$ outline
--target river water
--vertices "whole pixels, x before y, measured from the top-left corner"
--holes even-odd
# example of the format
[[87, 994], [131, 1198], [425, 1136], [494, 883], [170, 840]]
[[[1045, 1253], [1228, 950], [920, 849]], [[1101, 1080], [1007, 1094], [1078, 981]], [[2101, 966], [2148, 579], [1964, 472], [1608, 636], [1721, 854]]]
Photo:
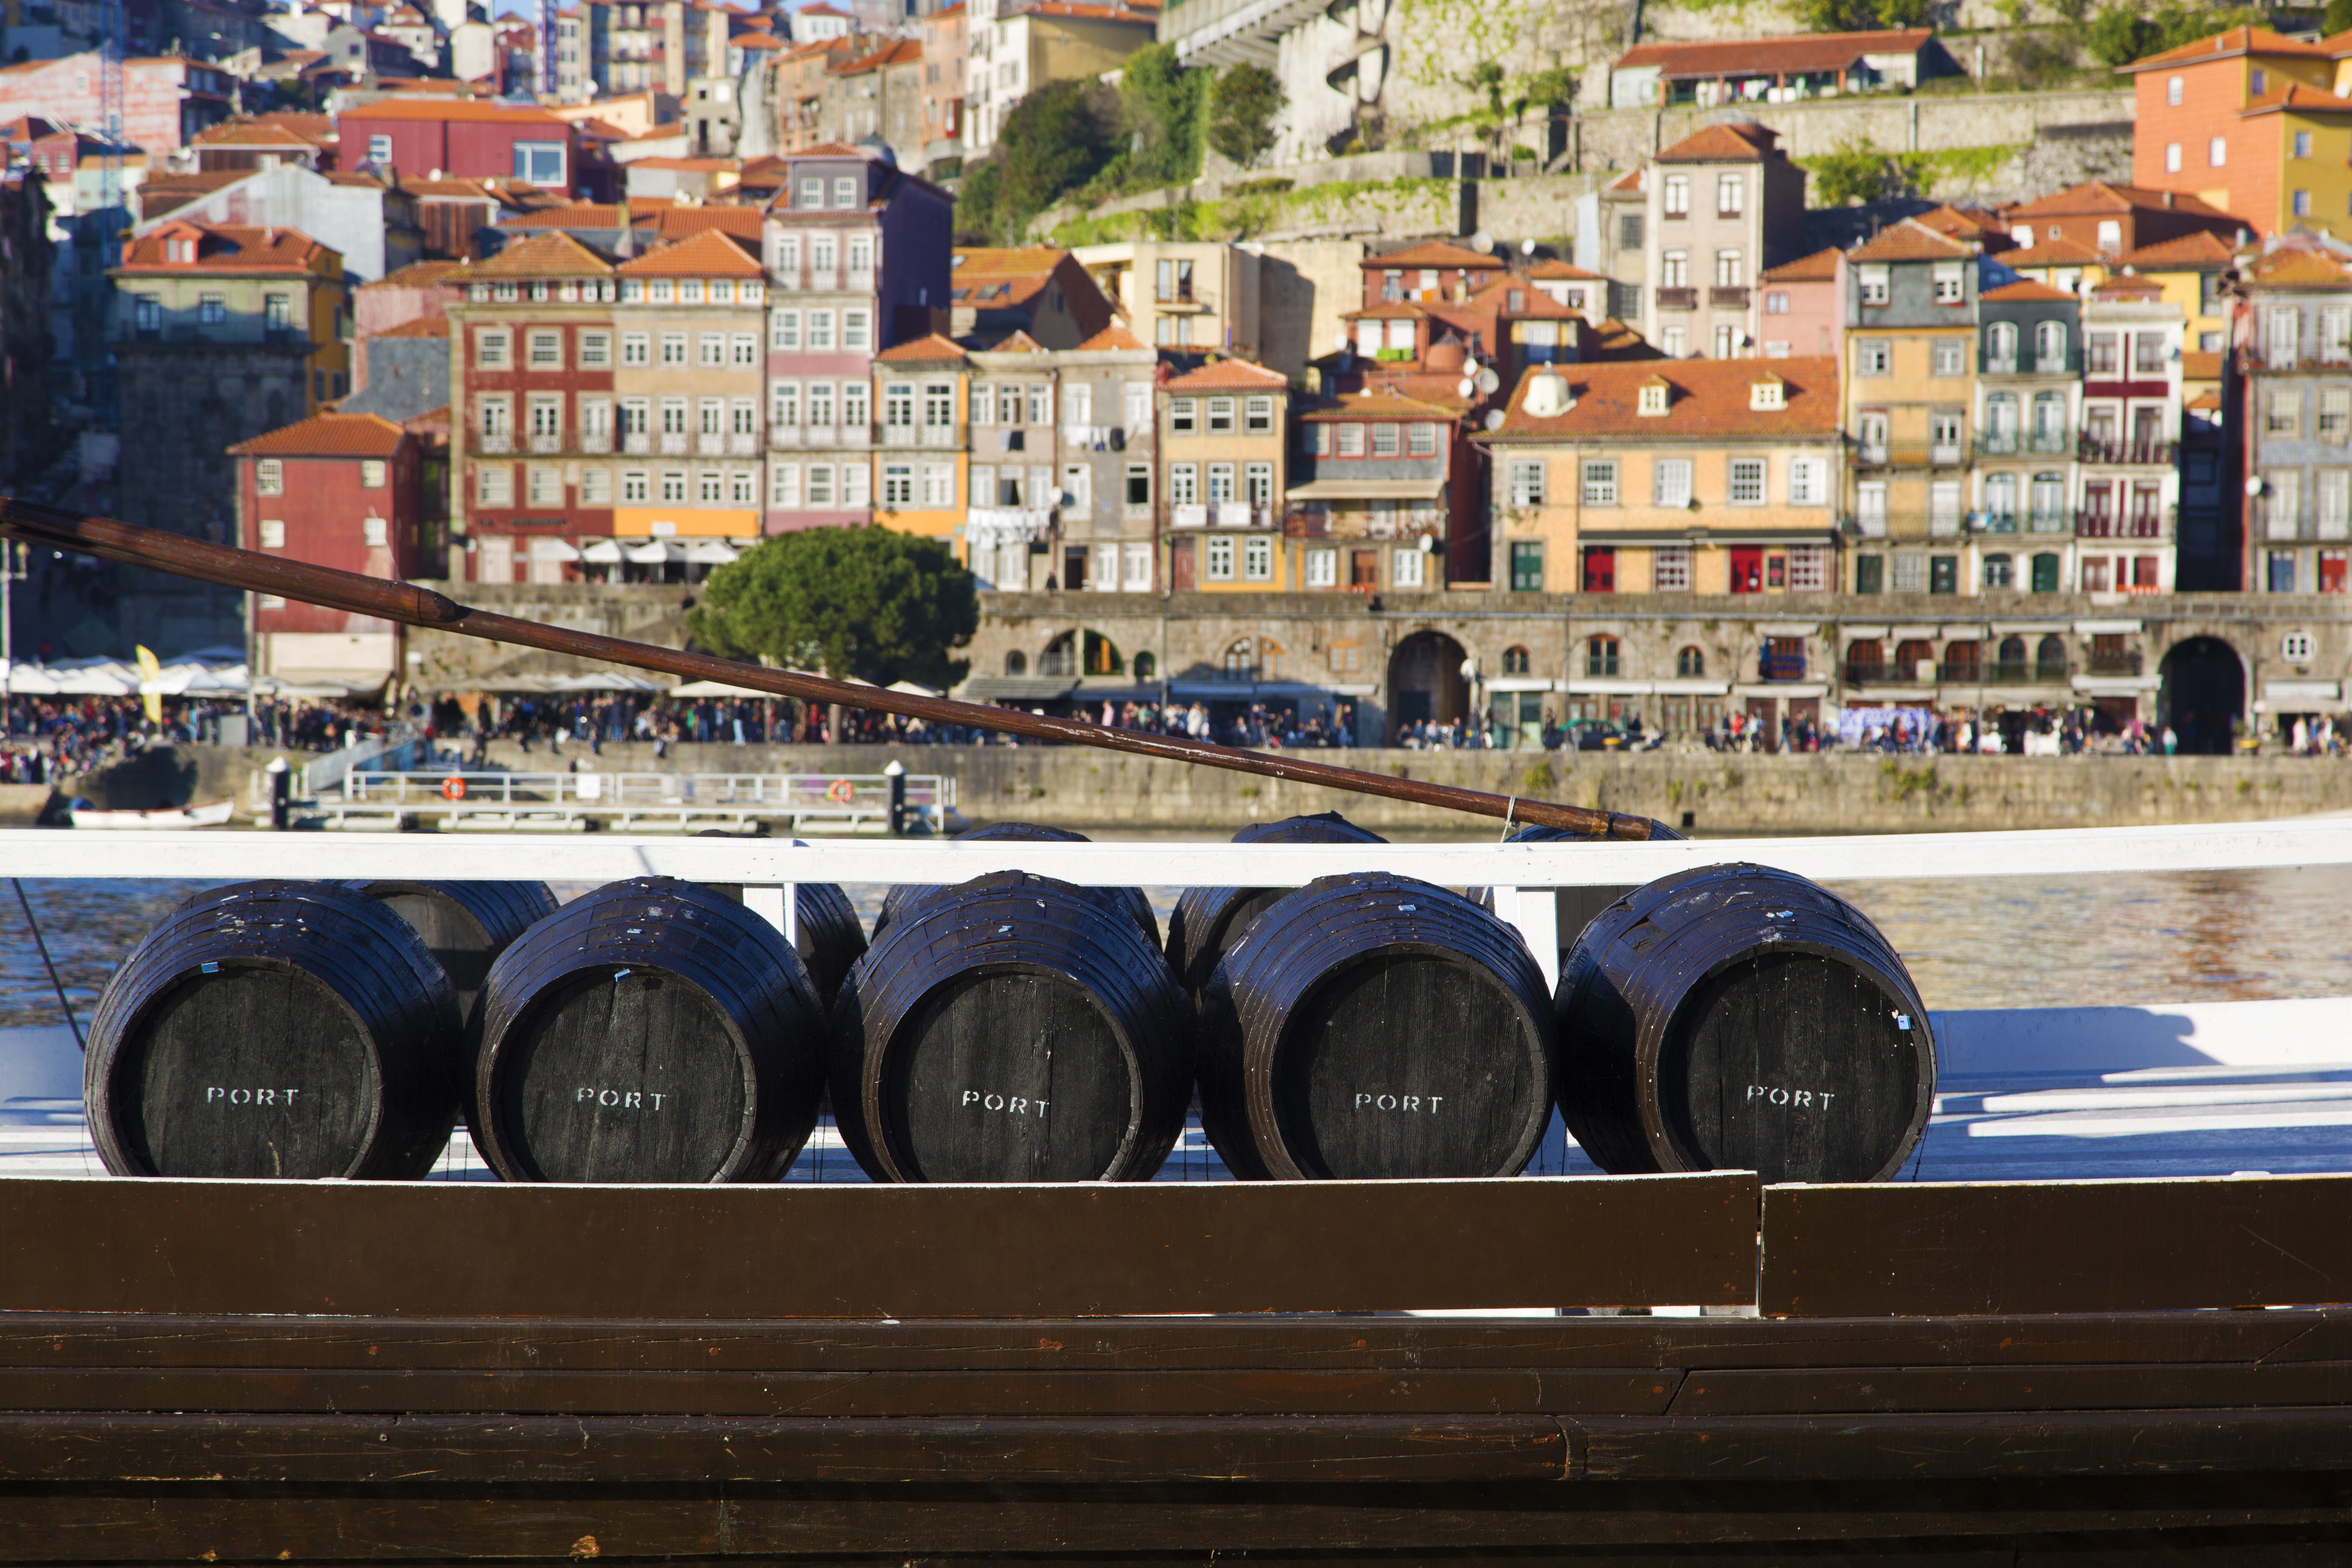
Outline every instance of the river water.
[[[2352, 867], [2321, 869], [1875, 880], [1836, 887], [1878, 922], [1904, 955], [1930, 1008], [2105, 1005], [2352, 994]], [[142, 935], [177, 901], [205, 884], [184, 880], [31, 879], [22, 885], [77, 1015], [85, 1024], [106, 980]], [[0, 887], [0, 1027], [60, 1022], [57, 998], [12, 888]], [[884, 889], [859, 885], [848, 889], [870, 925]], [[1149, 889], [1164, 925], [1178, 890]], [[578, 896], [586, 884], [558, 884], [559, 897]]]

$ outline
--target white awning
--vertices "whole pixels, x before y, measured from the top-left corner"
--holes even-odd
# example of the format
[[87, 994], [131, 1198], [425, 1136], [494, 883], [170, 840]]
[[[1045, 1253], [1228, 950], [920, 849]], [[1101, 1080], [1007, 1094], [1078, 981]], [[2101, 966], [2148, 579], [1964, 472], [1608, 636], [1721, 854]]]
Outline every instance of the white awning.
[[1445, 485], [1443, 479], [1402, 479], [1391, 480], [1317, 480], [1287, 489], [1287, 499], [1294, 501], [1332, 501], [1384, 500], [1435, 500], [1442, 496]]
[[1654, 682], [1629, 679], [1571, 679], [1567, 683], [1568, 692], [1577, 695], [1649, 695], [1654, 689]]
[[672, 541], [654, 540], [643, 544], [627, 548], [626, 558], [631, 563], [642, 564], [661, 564], [671, 562], [683, 561], [686, 557], [685, 547]]
[[529, 557], [531, 561], [566, 563], [576, 562], [582, 559], [582, 552], [568, 542], [559, 538], [537, 538], [530, 541]]
[[738, 552], [724, 540], [707, 539], [695, 542], [687, 548], [686, 559], [693, 563], [717, 566], [733, 564], [738, 558]]
[[2143, 630], [2143, 623], [2138, 620], [2095, 620], [2084, 619], [2074, 622], [2074, 629], [2077, 634], [2085, 636], [2103, 635], [2137, 635]]
[[2132, 695], [2158, 690], [2160, 678], [2153, 675], [2135, 677], [2105, 677], [2078, 675], [2073, 678], [2072, 688], [2078, 693], [2088, 695]]
[[1512, 676], [1489, 679], [1483, 683], [1490, 692], [1508, 693], [1515, 692], [1549, 692], [1559, 689], [1560, 683], [1554, 679], [1528, 676]]
[[1735, 686], [1731, 694], [1741, 699], [1756, 698], [1819, 699], [1827, 696], [1827, 684], [1820, 682], [1793, 682]]
[[1728, 680], [1711, 680], [1700, 679], [1667, 679], [1653, 682], [1655, 694], [1674, 696], [1724, 696], [1730, 689]]
[[2336, 700], [2341, 697], [2341, 682], [2336, 680], [2281, 679], [2263, 682], [2263, 696], [2273, 704], [2294, 700]]
[[683, 684], [672, 689], [670, 693], [673, 697], [687, 698], [714, 697], [754, 699], [770, 697], [775, 694], [710, 679], [704, 679]]
[[1820, 631], [1821, 622], [1784, 623], [1770, 622], [1758, 623], [1754, 629], [1759, 635], [1773, 637], [1812, 637]]
[[587, 545], [581, 552], [581, 559], [587, 563], [608, 565], [622, 563], [625, 558], [623, 549], [615, 541], [600, 540]]

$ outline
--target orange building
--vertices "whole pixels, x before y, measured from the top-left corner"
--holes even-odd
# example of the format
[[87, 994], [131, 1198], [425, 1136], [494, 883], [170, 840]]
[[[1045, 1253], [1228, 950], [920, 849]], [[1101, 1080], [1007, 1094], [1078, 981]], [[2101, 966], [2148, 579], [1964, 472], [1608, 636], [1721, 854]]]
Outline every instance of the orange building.
[[2346, 167], [2352, 143], [2352, 100], [2336, 97], [2339, 81], [2352, 79], [2352, 33], [2308, 43], [2258, 27], [2237, 27], [2124, 67], [2135, 84], [2134, 184], [2149, 190], [2185, 193], [2244, 221], [2265, 237], [2302, 225], [2352, 236], [2352, 172]]

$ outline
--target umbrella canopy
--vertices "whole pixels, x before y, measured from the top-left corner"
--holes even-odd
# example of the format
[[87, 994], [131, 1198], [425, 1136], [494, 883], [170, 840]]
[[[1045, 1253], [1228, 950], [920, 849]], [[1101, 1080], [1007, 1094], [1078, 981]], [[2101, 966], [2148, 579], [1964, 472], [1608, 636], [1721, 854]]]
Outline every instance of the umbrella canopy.
[[642, 564], [659, 564], [686, 559], [684, 547], [670, 541], [654, 540], [640, 545], [630, 547], [625, 552], [626, 559], [631, 563]]
[[714, 680], [699, 680], [671, 688], [670, 696], [680, 698], [735, 698], [756, 699], [770, 697], [773, 694]]
[[587, 545], [580, 553], [580, 559], [588, 563], [606, 565], [622, 563], [625, 558], [623, 549], [616, 542], [610, 540], [600, 540]]
[[724, 540], [710, 539], [695, 542], [687, 549], [687, 560], [693, 563], [717, 566], [731, 564], [738, 559], [738, 552]]

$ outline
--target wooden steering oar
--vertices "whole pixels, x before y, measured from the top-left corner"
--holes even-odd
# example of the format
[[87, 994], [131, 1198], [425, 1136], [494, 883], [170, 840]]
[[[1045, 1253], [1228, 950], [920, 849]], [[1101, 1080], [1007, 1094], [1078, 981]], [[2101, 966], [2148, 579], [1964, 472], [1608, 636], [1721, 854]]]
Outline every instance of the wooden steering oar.
[[0, 535], [184, 577], [408, 625], [700, 679], [709, 679], [782, 696], [1241, 772], [1603, 837], [1633, 840], [1680, 837], [1652, 819], [1407, 779], [1306, 761], [1287, 752], [1266, 753], [985, 705], [909, 694], [541, 624], [467, 606], [429, 589], [216, 544], [0, 495]]

